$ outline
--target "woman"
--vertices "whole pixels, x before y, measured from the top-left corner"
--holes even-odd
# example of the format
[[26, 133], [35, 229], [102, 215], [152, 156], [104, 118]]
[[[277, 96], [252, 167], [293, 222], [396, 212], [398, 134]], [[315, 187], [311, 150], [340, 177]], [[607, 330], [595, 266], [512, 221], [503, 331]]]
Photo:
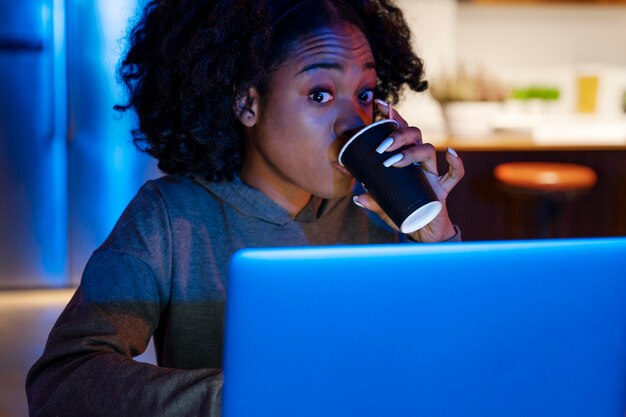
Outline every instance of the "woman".
[[[424, 91], [422, 62], [410, 49], [409, 33], [400, 11], [387, 0], [273, 0], [265, 2], [234, 0], [152, 0], [131, 35], [131, 45], [119, 71], [130, 92], [130, 101], [120, 110], [134, 109], [139, 117], [139, 128], [134, 132], [136, 144], [159, 160], [159, 167], [169, 175], [146, 184], [130, 204], [104, 244], [94, 252], [86, 267], [81, 285], [52, 330], [42, 358], [32, 367], [26, 382], [31, 415], [95, 416], [126, 415], [183, 416], [220, 415], [222, 374], [220, 370], [228, 260], [234, 251], [244, 247], [396, 242], [402, 240], [433, 242], [460, 239], [445, 210], [446, 195], [463, 176], [463, 162], [451, 151], [446, 155], [450, 170], [438, 177], [434, 148], [422, 143], [420, 132], [390, 110], [385, 101], [397, 102], [402, 86]], [[402, 236], [366, 192], [352, 199], [353, 178], [336, 163], [339, 150], [352, 132], [373, 120], [375, 114], [394, 117], [402, 127], [393, 133], [387, 152], [412, 144], [395, 167], [421, 162], [445, 208], [431, 224], [409, 236]], [[152, 336], [155, 342], [159, 367], [131, 360], [144, 351]], [[392, 227], [376, 221], [375, 213]]]

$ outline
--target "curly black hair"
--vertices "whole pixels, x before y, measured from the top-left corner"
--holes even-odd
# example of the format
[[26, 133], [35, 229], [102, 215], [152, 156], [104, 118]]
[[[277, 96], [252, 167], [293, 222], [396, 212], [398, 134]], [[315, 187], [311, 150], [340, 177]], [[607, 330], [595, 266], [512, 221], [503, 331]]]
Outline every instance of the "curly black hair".
[[243, 128], [236, 115], [236, 107], [252, 86], [261, 90], [267, 86], [270, 75], [286, 59], [299, 38], [319, 28], [341, 20], [356, 24], [367, 37], [375, 59], [378, 78], [374, 97], [397, 102], [404, 85], [418, 92], [427, 89], [427, 82], [423, 80], [423, 62], [411, 48], [410, 31], [399, 8], [387, 0], [150, 0], [131, 32], [129, 47], [118, 69], [118, 75], [128, 89], [129, 97], [127, 103], [114, 106], [119, 111], [136, 110], [140, 126], [132, 132], [135, 145], [157, 159], [159, 168], [166, 173], [200, 174], [212, 181], [231, 180], [240, 169], [243, 159]]

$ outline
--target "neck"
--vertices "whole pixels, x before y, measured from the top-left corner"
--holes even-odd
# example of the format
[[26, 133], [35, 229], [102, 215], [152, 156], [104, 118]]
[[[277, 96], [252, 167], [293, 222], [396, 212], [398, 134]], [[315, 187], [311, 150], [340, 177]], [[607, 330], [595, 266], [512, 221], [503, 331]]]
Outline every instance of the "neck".
[[293, 185], [278, 185], [273, 182], [266, 179], [271, 177], [263, 174], [262, 166], [256, 168], [254, 163], [244, 163], [240, 176], [241, 180], [247, 184], [261, 191], [281, 207], [285, 209], [293, 218], [304, 208], [311, 198], [312, 194]]

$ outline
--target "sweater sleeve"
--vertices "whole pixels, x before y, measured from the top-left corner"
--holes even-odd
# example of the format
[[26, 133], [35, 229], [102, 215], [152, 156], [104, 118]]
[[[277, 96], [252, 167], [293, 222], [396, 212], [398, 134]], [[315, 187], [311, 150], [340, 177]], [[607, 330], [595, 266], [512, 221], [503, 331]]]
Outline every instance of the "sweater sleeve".
[[30, 371], [27, 380], [30, 416], [219, 416], [222, 378], [219, 370], [206, 369], [194, 370], [178, 370], [159, 367], [134, 361], [132, 357], [144, 352], [150, 338], [153, 318], [158, 316], [151, 302], [128, 302], [96, 303], [85, 299], [84, 290], [80, 287], [53, 328], [43, 355]]
[[167, 214], [162, 202], [145, 196], [131, 203], [103, 247], [94, 253], [86, 266], [80, 286], [52, 329], [42, 356], [32, 367], [27, 377], [26, 388], [31, 416], [177, 416], [216, 416], [220, 415], [222, 375], [219, 369], [182, 370], [160, 367], [135, 361], [133, 357], [143, 353], [169, 303], [169, 288], [168, 281], [170, 241]]

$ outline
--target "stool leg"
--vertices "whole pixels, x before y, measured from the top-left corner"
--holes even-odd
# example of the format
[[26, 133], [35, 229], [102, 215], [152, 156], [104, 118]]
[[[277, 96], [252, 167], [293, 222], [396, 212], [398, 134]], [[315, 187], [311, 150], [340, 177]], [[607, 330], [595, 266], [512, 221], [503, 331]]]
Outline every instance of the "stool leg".
[[560, 209], [559, 204], [549, 197], [541, 197], [539, 204], [539, 214], [538, 218], [539, 222], [538, 227], [539, 238], [549, 238], [554, 236], [554, 232], [553, 229], [555, 221], [558, 216]]

